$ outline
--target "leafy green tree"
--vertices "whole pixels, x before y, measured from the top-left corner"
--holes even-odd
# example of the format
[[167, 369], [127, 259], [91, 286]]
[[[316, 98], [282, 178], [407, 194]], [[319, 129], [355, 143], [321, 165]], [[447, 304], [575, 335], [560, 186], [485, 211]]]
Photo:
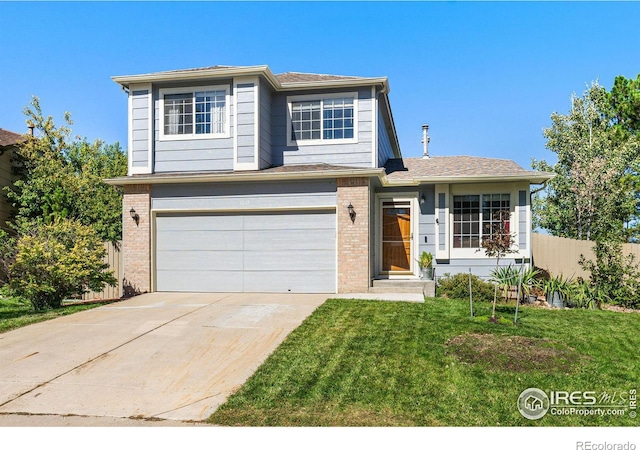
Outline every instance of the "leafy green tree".
[[102, 240], [92, 227], [71, 219], [58, 218], [47, 224], [36, 224], [25, 234], [18, 238], [15, 248], [15, 261], [10, 267], [10, 285], [13, 292], [30, 300], [34, 309], [39, 310], [60, 307], [63, 300], [90, 290], [99, 291], [107, 284], [115, 287], [116, 281], [112, 272], [107, 270], [109, 266], [103, 261], [106, 251]]
[[543, 193], [534, 200], [535, 225], [547, 229], [552, 235], [585, 240], [627, 240], [632, 231], [626, 225], [632, 222], [637, 213], [637, 205], [635, 176], [640, 151], [639, 140], [632, 134], [622, 134], [616, 124], [611, 118], [614, 114], [610, 94], [596, 82], [585, 90], [582, 97], [573, 94], [571, 101], [572, 107], [568, 115], [554, 113], [551, 117], [552, 125], [543, 131], [547, 141], [546, 147], [557, 155], [557, 161], [553, 166], [545, 161], [533, 161], [533, 168], [557, 174], [548, 183]]
[[106, 145], [100, 140], [90, 143], [83, 139], [71, 139], [71, 118], [67, 112], [64, 117], [65, 125], [56, 127], [51, 116], [43, 117], [39, 99], [34, 97], [30, 107], [26, 107], [24, 111], [29, 123], [35, 127], [35, 136], [26, 140], [16, 153], [16, 164], [20, 177], [7, 192], [7, 197], [16, 209], [15, 225], [18, 230], [28, 230], [32, 223], [48, 223], [61, 218], [71, 218], [94, 227], [104, 241], [115, 241], [121, 238], [122, 229], [121, 212], [122, 195], [120, 190], [104, 183], [102, 179], [125, 175], [127, 171], [127, 159], [118, 144]]

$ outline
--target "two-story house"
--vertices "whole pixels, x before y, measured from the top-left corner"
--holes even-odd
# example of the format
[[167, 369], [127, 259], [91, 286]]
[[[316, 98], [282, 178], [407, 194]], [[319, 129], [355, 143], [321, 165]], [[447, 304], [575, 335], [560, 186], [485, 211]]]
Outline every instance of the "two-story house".
[[495, 263], [479, 251], [483, 230], [489, 229], [498, 211], [508, 211], [508, 224], [515, 237], [514, 253], [504, 263], [531, 258], [530, 185], [545, 182], [550, 174], [525, 170], [512, 161], [473, 157], [402, 158], [388, 96], [390, 87], [386, 77], [361, 77], [295, 73], [273, 74], [268, 66], [216, 67], [112, 77], [128, 95], [129, 139], [129, 175], [108, 182], [124, 187], [124, 225], [123, 248], [125, 285], [136, 291], [263, 292], [367, 292], [375, 278], [419, 279], [418, 257], [422, 251], [432, 252], [438, 273], [468, 271], [470, 266], [477, 275], [487, 275]]

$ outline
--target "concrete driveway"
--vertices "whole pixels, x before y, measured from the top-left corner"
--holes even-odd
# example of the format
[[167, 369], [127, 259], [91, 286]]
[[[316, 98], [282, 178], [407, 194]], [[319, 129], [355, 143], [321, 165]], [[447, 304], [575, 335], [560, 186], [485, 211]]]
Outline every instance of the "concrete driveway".
[[205, 419], [234, 392], [238, 389], [285, 337], [326, 300], [327, 294], [196, 294], [154, 293], [0, 334], [0, 425], [36, 425], [50, 423], [29, 415], [77, 416], [93, 418], [92, 424], [112, 423], [114, 418], [161, 419], [180, 421], [200, 421]]

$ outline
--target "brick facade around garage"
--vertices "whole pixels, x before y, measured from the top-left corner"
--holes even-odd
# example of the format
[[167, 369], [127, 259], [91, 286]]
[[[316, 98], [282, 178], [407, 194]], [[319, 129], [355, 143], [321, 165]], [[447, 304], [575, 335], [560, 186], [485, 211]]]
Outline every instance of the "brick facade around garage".
[[[145, 184], [143, 185], [125, 185], [123, 199], [123, 264], [124, 268], [123, 283], [123, 294], [127, 296], [134, 295], [151, 291], [151, 261], [150, 204], [151, 185]], [[139, 217], [138, 224], [132, 217], [130, 211], [133, 208]]]
[[[370, 284], [370, 207], [369, 203], [370, 197], [370, 182], [368, 178], [338, 178], [337, 183], [337, 208], [338, 258], [338, 293], [345, 293], [368, 292]], [[353, 206], [356, 216], [353, 222], [350, 217], [348, 211], [349, 203]]]

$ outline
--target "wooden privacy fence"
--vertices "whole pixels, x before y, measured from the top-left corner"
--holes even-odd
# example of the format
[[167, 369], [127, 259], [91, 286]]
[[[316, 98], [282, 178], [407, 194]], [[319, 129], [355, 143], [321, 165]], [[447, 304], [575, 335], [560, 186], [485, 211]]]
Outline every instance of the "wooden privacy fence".
[[99, 292], [88, 292], [82, 295], [82, 300], [111, 299], [119, 299], [122, 295], [122, 288], [123, 270], [121, 246], [121, 242], [112, 243], [110, 242], [104, 242], [106, 253], [104, 260], [109, 266], [110, 270], [113, 270], [114, 274], [113, 274], [118, 283], [115, 287], [106, 286], [105, 289]]
[[[557, 275], [561, 274], [566, 278], [574, 278], [581, 277], [585, 279], [589, 279], [590, 273], [582, 269], [578, 263], [581, 253], [586, 259], [595, 261], [595, 257], [593, 251], [594, 242], [590, 241], [578, 240], [532, 233], [532, 244], [533, 262], [536, 267], [547, 270], [552, 275]], [[623, 255], [633, 254], [635, 258], [636, 262], [640, 262], [640, 244], [627, 243], [622, 246]]]

